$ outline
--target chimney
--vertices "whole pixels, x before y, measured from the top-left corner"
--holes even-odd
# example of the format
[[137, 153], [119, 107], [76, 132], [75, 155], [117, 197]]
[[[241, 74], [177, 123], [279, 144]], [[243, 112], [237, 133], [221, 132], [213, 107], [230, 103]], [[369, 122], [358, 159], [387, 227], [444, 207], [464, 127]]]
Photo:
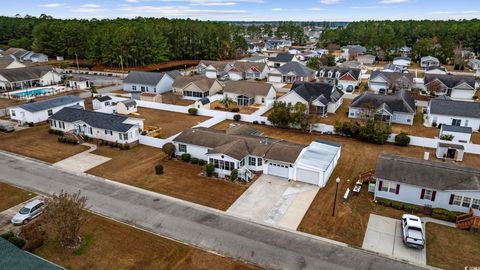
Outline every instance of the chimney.
[[429, 160], [429, 158], [430, 152], [424, 152], [424, 160]]

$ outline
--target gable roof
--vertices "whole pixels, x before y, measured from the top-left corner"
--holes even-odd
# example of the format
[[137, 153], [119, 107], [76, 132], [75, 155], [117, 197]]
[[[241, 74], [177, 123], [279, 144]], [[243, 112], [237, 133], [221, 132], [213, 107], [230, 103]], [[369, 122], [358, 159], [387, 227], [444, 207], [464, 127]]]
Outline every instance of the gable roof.
[[340, 73], [340, 77], [344, 76], [345, 74], [349, 73], [354, 79], [359, 80], [361, 72], [361, 70], [356, 68], [343, 68], [331, 67], [324, 66], [320, 67], [318, 74], [320, 77], [320, 72], [324, 71], [325, 72], [323, 76], [324, 78], [328, 77], [328, 72], [332, 70], [333, 74], [332, 76], [335, 77], [335, 73], [338, 72]]
[[273, 86], [268, 83], [252, 81], [227, 81], [224, 88], [223, 93], [233, 93], [250, 97], [261, 96], [267, 96], [270, 90]]
[[131, 99], [133, 100], [126, 100], [118, 102], [124, 104], [127, 108], [132, 107], [137, 105], [135, 104], [137, 104], [135, 100]]
[[285, 63], [290, 62], [294, 59], [295, 55], [293, 54], [283, 53], [281, 53], [274, 57], [270, 57], [268, 60], [272, 62], [278, 62]]
[[421, 62], [428, 61], [432, 61], [436, 62], [440, 63], [439, 62], [438, 58], [431, 56], [423, 56], [425, 57], [421, 57]]
[[231, 65], [235, 62], [233, 61], [215, 61], [203, 60], [201, 61], [200, 61], [199, 65], [203, 65], [207, 67], [209, 66], [213, 66], [217, 71], [223, 71], [228, 67], [226, 66]]
[[185, 143], [210, 148], [211, 150], [206, 154], [224, 154], [233, 158], [240, 160], [249, 155], [256, 156], [278, 161], [290, 163], [294, 163], [297, 158], [305, 146], [275, 139], [257, 136], [229, 134], [225, 131], [202, 127], [189, 129], [184, 131], [172, 141], [174, 142]]
[[476, 118], [480, 118], [480, 103], [463, 101], [453, 100], [446, 98], [434, 98], [436, 99], [431, 99], [429, 105], [429, 109], [431, 114], [435, 114], [453, 116], [458, 116]]
[[246, 72], [253, 68], [259, 70], [257, 71], [262, 72], [264, 69], [266, 65], [265, 63], [252, 62], [244, 61], [236, 61], [233, 65], [229, 70], [230, 71], [235, 68], [236, 72]]
[[375, 177], [386, 180], [388, 180], [439, 190], [480, 190], [480, 169], [460, 166], [452, 163], [448, 163], [437, 161], [432, 161], [407, 157], [385, 154], [381, 154], [378, 159], [375, 173]]
[[123, 116], [86, 110], [68, 107], [65, 107], [56, 113], [52, 115], [49, 119], [68, 122], [70, 123], [78, 121], [82, 121], [93, 127], [109, 130], [121, 132], [126, 132], [135, 125], [123, 123], [129, 118], [125, 116]]
[[315, 71], [298, 62], [289, 62], [284, 65], [276, 69], [282, 74], [284, 74], [293, 73], [298, 76], [304, 77], [309, 76], [315, 73]]
[[370, 79], [371, 80], [375, 78], [380, 76], [380, 77], [384, 78], [387, 82], [392, 83], [399, 79], [400, 78], [405, 77], [412, 86], [413, 84], [413, 75], [409, 73], [395, 72], [374, 71], [373, 71], [371, 74]]
[[176, 77], [174, 82], [173, 85], [174, 88], [179, 88], [183, 89], [184, 88], [191, 83], [193, 83], [199, 88], [203, 91], [208, 91], [217, 80], [213, 78], [207, 78], [203, 76], [179, 76], [177, 77]]
[[424, 83], [425, 85], [433, 81], [438, 79], [440, 81], [449, 88], [453, 88], [465, 83], [474, 89], [475, 89], [475, 77], [473, 76], [464, 76], [448, 74], [425, 74]]
[[297, 82], [296, 82], [293, 85], [291, 90], [297, 94], [301, 97], [306, 101], [309, 102], [317, 100], [326, 106], [330, 102], [335, 102], [339, 100], [344, 94], [344, 92], [335, 88], [333, 85], [326, 83]]
[[113, 99], [109, 96], [98, 96], [94, 99], [97, 100], [100, 102], [104, 102]]
[[10, 69], [4, 69], [0, 70], [0, 76], [2, 76], [10, 82], [14, 82], [34, 80], [40, 78], [49, 72], [53, 70], [52, 67], [48, 66], [32, 66], [30, 67], [26, 67]]
[[51, 270], [60, 270], [65, 269], [39, 257], [32, 254], [23, 250], [12, 244], [8, 241], [0, 237], [0, 251], [1, 265], [2, 269], [17, 270], [28, 270], [32, 269]]
[[124, 83], [133, 84], [141, 84], [151, 86], [156, 86], [162, 79], [167, 74], [170, 78], [175, 79], [176, 77], [181, 75], [178, 71], [174, 70], [173, 71], [163, 72], [151, 72], [137, 71], [133, 71], [129, 72], [126, 78], [125, 77]]
[[444, 131], [454, 132], [461, 133], [472, 134], [473, 131], [471, 127], [458, 126], [442, 124], [441, 126], [441, 130]]
[[77, 96], [60, 96], [62, 97], [57, 97], [52, 99], [41, 101], [37, 101], [20, 105], [18, 107], [30, 112], [37, 112], [50, 109], [61, 106], [63, 106], [83, 101], [83, 99]]
[[415, 114], [415, 100], [410, 94], [405, 91], [399, 91], [393, 95], [389, 95], [377, 94], [365, 92], [353, 99], [353, 100], [349, 107], [358, 108], [363, 108], [366, 106], [372, 106], [376, 109], [380, 109], [383, 108], [387, 110], [391, 113], [396, 112], [408, 113]]

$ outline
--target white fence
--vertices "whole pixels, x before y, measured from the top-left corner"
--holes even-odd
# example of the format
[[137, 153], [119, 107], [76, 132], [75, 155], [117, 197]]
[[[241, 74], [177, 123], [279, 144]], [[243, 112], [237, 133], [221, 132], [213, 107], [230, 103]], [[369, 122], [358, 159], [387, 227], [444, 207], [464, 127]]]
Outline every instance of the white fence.
[[[438, 145], [439, 142], [448, 143], [452, 143], [451, 141], [447, 141], [438, 139], [428, 138], [423, 137], [411, 136], [409, 134], [410, 140], [410, 145], [423, 147], [436, 149]], [[480, 154], [480, 145], [476, 144], [466, 143], [461, 143], [455, 142], [455, 144], [459, 144], [463, 146], [465, 150], [466, 153], [476, 154]], [[388, 140], [390, 142], [394, 143], [395, 141], [395, 136], [398, 134], [391, 134]]]

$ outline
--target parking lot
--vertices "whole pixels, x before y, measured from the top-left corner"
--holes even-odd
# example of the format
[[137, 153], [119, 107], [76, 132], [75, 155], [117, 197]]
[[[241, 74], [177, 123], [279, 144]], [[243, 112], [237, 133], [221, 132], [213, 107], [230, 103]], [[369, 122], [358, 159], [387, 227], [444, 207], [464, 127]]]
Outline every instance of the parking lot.
[[370, 214], [369, 220], [362, 247], [364, 249], [372, 251], [420, 265], [426, 265], [426, 247], [421, 250], [408, 247], [404, 245], [403, 240], [401, 224], [401, 221], [396, 219]]

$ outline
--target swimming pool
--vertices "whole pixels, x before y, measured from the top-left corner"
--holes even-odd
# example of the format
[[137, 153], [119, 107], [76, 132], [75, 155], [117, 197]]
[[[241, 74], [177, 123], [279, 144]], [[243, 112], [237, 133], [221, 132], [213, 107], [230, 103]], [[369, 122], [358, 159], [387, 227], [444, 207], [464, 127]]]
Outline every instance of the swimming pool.
[[42, 95], [48, 94], [52, 92], [53, 92], [53, 88], [39, 88], [41, 89], [36, 89], [20, 91], [21, 92], [12, 93], [11, 96], [20, 97], [24, 97]]

